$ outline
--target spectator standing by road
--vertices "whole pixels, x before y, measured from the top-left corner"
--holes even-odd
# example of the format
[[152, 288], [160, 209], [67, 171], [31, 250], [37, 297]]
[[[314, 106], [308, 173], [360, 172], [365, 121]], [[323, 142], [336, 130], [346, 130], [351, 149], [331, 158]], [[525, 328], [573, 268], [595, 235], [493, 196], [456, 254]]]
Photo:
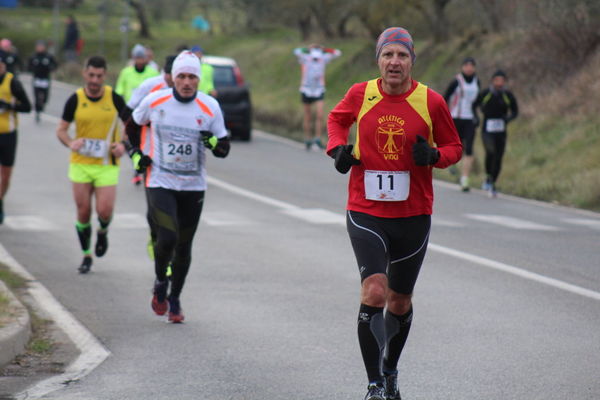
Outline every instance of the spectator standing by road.
[[463, 62], [461, 68], [461, 72], [457, 74], [448, 87], [444, 96], [448, 106], [463, 146], [462, 168], [460, 180], [460, 185], [463, 191], [467, 193], [470, 189], [469, 182], [469, 177], [474, 159], [473, 152], [473, 145], [475, 136], [475, 132], [478, 121], [476, 116], [473, 112], [472, 106], [480, 90], [481, 86], [476, 74], [476, 64], [475, 59], [471, 57], [467, 57]]
[[77, 48], [80, 35], [76, 20], [71, 14], [66, 20], [66, 27], [63, 48], [65, 60], [68, 62], [72, 62], [77, 61]]
[[[416, 57], [412, 39], [408, 31], [399, 27], [392, 27], [381, 33], [376, 46], [376, 59], [381, 78], [353, 85], [330, 113], [328, 121], [329, 140], [326, 152], [335, 159], [335, 168], [345, 174], [351, 169], [347, 207], [347, 229], [356, 258], [361, 279], [360, 306], [358, 316], [358, 339], [369, 382], [365, 400], [399, 400], [397, 364], [409, 333], [413, 317], [412, 294], [426, 252], [430, 230], [433, 201], [432, 168], [445, 168], [459, 161], [462, 151], [462, 146], [446, 104], [442, 96], [411, 78], [411, 71]], [[353, 123], [357, 125], [355, 145], [348, 144], [349, 131]]]
[[[325, 147], [321, 140], [323, 123], [323, 115], [325, 88], [325, 70], [328, 63], [341, 55], [341, 51], [337, 49], [325, 48], [317, 44], [312, 44], [308, 47], [300, 47], [293, 50], [301, 66], [301, 81], [300, 90], [304, 113], [303, 120], [303, 128], [304, 132], [306, 149], [309, 151], [314, 143], [319, 148], [324, 150]], [[313, 103], [315, 107], [314, 135], [310, 134], [313, 123]]]
[[0, 53], [0, 225], [4, 220], [4, 211], [3, 202], [9, 187], [15, 159], [17, 143], [18, 112], [26, 113], [31, 111], [31, 105], [22, 85], [12, 73], [7, 71], [4, 53]]
[[30, 58], [28, 64], [28, 70], [33, 76], [32, 82], [35, 104], [36, 118], [36, 122], [40, 122], [40, 114], [44, 109], [45, 105], [48, 101], [51, 81], [50, 76], [51, 72], [57, 68], [57, 64], [53, 56], [47, 51], [47, 47], [45, 41], [38, 41], [35, 48], [35, 52]]
[[517, 101], [513, 93], [505, 87], [507, 78], [505, 71], [498, 70], [492, 75], [491, 85], [480, 93], [473, 104], [473, 113], [477, 116], [477, 109], [480, 108], [483, 115], [482, 138], [485, 150], [485, 161], [486, 179], [482, 187], [484, 190], [488, 191], [490, 197], [496, 197], [497, 193], [496, 182], [500, 173], [502, 162], [507, 140], [507, 124], [518, 116], [518, 106]]

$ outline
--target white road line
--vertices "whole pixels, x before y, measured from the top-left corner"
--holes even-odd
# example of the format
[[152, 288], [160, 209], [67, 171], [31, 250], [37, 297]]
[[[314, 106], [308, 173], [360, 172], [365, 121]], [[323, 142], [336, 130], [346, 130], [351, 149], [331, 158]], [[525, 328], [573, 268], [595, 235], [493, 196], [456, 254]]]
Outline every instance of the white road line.
[[586, 226], [593, 229], [600, 230], [600, 219], [575, 218], [563, 218], [562, 221], [572, 224], [583, 226]]
[[464, 214], [468, 218], [484, 222], [491, 223], [503, 226], [510, 228], [528, 230], [553, 231], [557, 231], [561, 229], [553, 226], [541, 224], [512, 217], [500, 215], [482, 214]]
[[43, 217], [37, 216], [7, 216], [5, 219], [4, 224], [11, 229], [15, 230], [26, 231], [51, 231], [60, 230], [60, 226], [59, 226], [48, 220]]
[[143, 229], [148, 228], [148, 224], [147, 220], [145, 216], [137, 213], [114, 213], [111, 224], [110, 229]]
[[39, 382], [20, 393], [16, 395], [15, 399], [32, 399], [39, 398], [64, 387], [66, 383], [76, 381], [89, 374], [109, 356], [110, 352], [97, 340], [95, 336], [55, 299], [53, 295], [8, 253], [0, 243], [0, 257], [13, 272], [28, 280], [28, 292], [38, 305], [42, 309], [48, 314], [55, 323], [70, 339], [76, 346], [80, 352], [76, 360], [67, 367], [64, 373]]
[[319, 224], [338, 224], [345, 225], [346, 221], [345, 216], [337, 213], [332, 212], [328, 210], [322, 209], [289, 209], [283, 211], [285, 214], [301, 219], [310, 223]]
[[279, 208], [285, 210], [295, 210], [300, 208], [289, 203], [271, 198], [248, 190], [240, 188], [231, 184], [209, 176], [207, 179], [208, 184], [216, 186], [228, 191], [239, 195], [245, 197], [255, 200], [259, 202]]
[[441, 226], [445, 227], [458, 228], [465, 227], [465, 224], [450, 220], [441, 218], [436, 216], [432, 219], [432, 225], [435, 226]]
[[218, 227], [233, 226], [244, 226], [253, 225], [254, 223], [250, 220], [242, 216], [233, 213], [227, 212], [220, 212], [208, 211], [202, 213], [201, 223], [205, 223], [206, 225]]
[[493, 269], [501, 271], [521, 277], [530, 280], [538, 282], [560, 289], [596, 300], [600, 300], [600, 293], [592, 290], [587, 289], [539, 274], [528, 271], [512, 265], [506, 264], [489, 259], [436, 244], [429, 243], [429, 248], [435, 251], [484, 266]]
[[[566, 291], [575, 294], [600, 301], [600, 293], [592, 290], [587, 289], [562, 281], [539, 274], [531, 272], [519, 267], [513, 266], [489, 259], [436, 244], [430, 242], [428, 248], [434, 251], [457, 258], [469, 261], [482, 266], [504, 272]], [[244, 189], [239, 188], [213, 177], [209, 178], [210, 183], [223, 189], [255, 200], [270, 205], [286, 210], [286, 214], [292, 214], [302, 209], [289, 203], [284, 202]]]

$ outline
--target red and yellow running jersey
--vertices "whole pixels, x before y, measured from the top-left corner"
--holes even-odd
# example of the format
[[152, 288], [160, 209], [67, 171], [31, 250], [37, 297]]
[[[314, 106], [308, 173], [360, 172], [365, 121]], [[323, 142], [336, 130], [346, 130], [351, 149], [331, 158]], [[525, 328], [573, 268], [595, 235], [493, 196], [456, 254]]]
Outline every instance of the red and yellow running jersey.
[[418, 134], [439, 150], [440, 157], [434, 167], [445, 168], [459, 161], [462, 153], [462, 145], [443, 96], [414, 80], [409, 91], [400, 95], [388, 95], [381, 89], [381, 78], [353, 85], [331, 112], [328, 119], [328, 153], [337, 146], [347, 144], [350, 127], [356, 122], [357, 130], [354, 157], [360, 160], [361, 164], [352, 167], [349, 182], [349, 193], [347, 209], [385, 218], [400, 218], [432, 213], [433, 199], [432, 166], [416, 166], [412, 155], [412, 149]]

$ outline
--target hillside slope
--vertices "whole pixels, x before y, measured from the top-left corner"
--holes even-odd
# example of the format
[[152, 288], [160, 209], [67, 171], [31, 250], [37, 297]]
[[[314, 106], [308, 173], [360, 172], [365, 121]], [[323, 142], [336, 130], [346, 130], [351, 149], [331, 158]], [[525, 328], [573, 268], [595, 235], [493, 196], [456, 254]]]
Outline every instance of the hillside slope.
[[[501, 192], [600, 211], [600, 117], [597, 111], [600, 94], [600, 54], [596, 54], [579, 63], [568, 63], [563, 59], [551, 65], [545, 64], [538, 55], [542, 48], [532, 51], [536, 38], [524, 30], [495, 35], [479, 32], [444, 43], [432, 43], [416, 39], [417, 60], [414, 69], [414, 77], [442, 93], [466, 56], [474, 56], [478, 62], [478, 73], [483, 84], [487, 86], [491, 72], [500, 67], [508, 72], [510, 86], [520, 103], [521, 115], [509, 127], [509, 139], [502, 172], [498, 184]], [[143, 43], [153, 46], [158, 62], [182, 43], [203, 45], [207, 53], [235, 57], [250, 84], [255, 111], [255, 126], [297, 139], [302, 139], [302, 114], [299, 91], [300, 69], [292, 52], [294, 47], [304, 45], [295, 30], [281, 29], [255, 34], [228, 36], [200, 35], [187, 25], [169, 21], [153, 26], [154, 38]], [[326, 110], [330, 110], [353, 83], [370, 79], [378, 75], [374, 57], [374, 41], [357, 37], [323, 43], [327, 46], [340, 48], [344, 55], [330, 64], [327, 70]], [[52, 20], [47, 10], [21, 9], [3, 12], [3, 18], [0, 22], [0, 37], [11, 37], [20, 49], [32, 49], [37, 37], [52, 37]], [[104, 47], [110, 64], [109, 73], [111, 84], [122, 65], [119, 60], [120, 36], [114, 29], [107, 34], [102, 45], [98, 35], [98, 14], [90, 13], [78, 17], [86, 38], [85, 56], [97, 53]], [[475, 142], [476, 160], [473, 184], [478, 186], [483, 178], [482, 164], [483, 152], [479, 134]], [[55, 77], [79, 83], [79, 67], [60, 69]], [[436, 177], [452, 181], [457, 179], [446, 171], [436, 171]], [[112, 18], [107, 25], [117, 27], [119, 19]], [[138, 38], [130, 37], [130, 44], [137, 42]]]

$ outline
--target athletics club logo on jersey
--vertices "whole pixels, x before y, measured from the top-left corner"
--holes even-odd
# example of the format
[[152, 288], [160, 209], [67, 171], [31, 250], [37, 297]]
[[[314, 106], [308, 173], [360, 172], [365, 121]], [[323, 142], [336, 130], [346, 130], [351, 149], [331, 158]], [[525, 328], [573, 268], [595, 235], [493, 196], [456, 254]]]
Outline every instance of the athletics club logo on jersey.
[[376, 141], [379, 153], [382, 153], [386, 160], [399, 160], [399, 155], [403, 154], [403, 150], [406, 140], [406, 133], [403, 127], [406, 122], [401, 118], [394, 115], [386, 115], [379, 118], [377, 121], [379, 125], [376, 131]]

